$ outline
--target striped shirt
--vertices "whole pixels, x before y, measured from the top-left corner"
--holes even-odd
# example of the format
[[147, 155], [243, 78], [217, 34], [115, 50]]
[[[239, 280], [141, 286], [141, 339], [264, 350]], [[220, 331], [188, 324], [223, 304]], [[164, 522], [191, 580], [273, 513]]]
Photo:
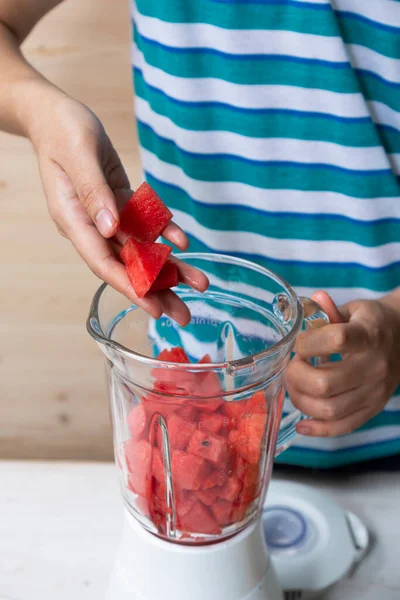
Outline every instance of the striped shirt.
[[[288, 280], [300, 295], [310, 296], [315, 289], [326, 289], [338, 304], [357, 298], [379, 298], [400, 284], [400, 0], [136, 0], [133, 5], [133, 72], [136, 95], [136, 112], [143, 167], [147, 180], [174, 212], [175, 218], [189, 236], [191, 251], [213, 251], [236, 255], [257, 262]], [[280, 461], [316, 467], [327, 467], [400, 453], [400, 389], [381, 414], [355, 433], [333, 439], [299, 439], [294, 447], [283, 454]]]

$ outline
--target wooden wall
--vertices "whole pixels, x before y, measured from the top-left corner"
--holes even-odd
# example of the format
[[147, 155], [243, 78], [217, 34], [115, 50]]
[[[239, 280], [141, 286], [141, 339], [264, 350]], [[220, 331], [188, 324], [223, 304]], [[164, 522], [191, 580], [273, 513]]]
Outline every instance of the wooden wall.
[[[109, 417], [100, 352], [86, 333], [85, 322], [91, 298], [99, 282], [77, 255], [70, 243], [59, 235], [47, 214], [34, 154], [28, 141], [0, 133], [0, 458], [46, 458], [107, 459], [112, 456]], [[124, 163], [134, 186], [139, 182], [140, 173], [133, 119], [133, 100], [130, 63], [130, 29], [128, 1], [90, 0], [68, 0], [50, 14], [35, 30], [25, 44], [25, 53], [35, 66], [54, 82], [87, 104], [100, 116]]]

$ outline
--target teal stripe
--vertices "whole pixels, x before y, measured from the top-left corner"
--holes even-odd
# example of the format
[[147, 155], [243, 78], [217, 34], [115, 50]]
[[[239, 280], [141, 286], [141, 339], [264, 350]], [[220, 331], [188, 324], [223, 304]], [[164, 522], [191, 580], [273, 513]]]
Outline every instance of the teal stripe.
[[294, 166], [287, 164], [252, 163], [237, 159], [233, 156], [203, 155], [198, 155], [185, 152], [178, 148], [175, 143], [159, 136], [149, 127], [138, 121], [138, 131], [141, 143], [144, 148], [158, 156], [160, 160], [179, 166], [191, 177], [203, 181], [237, 181], [265, 189], [290, 189], [314, 191], [332, 191], [359, 198], [394, 197], [399, 196], [399, 188], [395, 175], [381, 173], [356, 175], [353, 171], [346, 172], [323, 167], [318, 168], [313, 165]]
[[275, 463], [296, 465], [311, 468], [333, 468], [349, 464], [371, 460], [387, 456], [393, 456], [400, 453], [400, 439], [397, 440], [384, 442], [377, 444], [372, 444], [358, 448], [353, 448], [328, 452], [318, 452], [314, 450], [294, 447], [288, 449], [275, 459]]
[[[391, 292], [400, 278], [400, 264], [395, 264], [386, 269], [376, 270], [370, 270], [354, 264], [333, 265], [329, 263], [312, 263], [277, 261], [263, 256], [246, 253], [246, 248], [238, 248], [236, 252], [230, 252], [232, 255], [252, 261], [276, 273], [295, 287], [309, 287], [315, 289], [338, 287], [349, 288], [349, 295], [352, 288], [364, 288], [379, 292]], [[209, 252], [214, 250], [192, 235], [188, 235], [191, 252]]]
[[400, 50], [399, 37], [398, 33], [387, 29], [383, 30], [374, 26], [371, 22], [356, 20], [346, 15], [340, 14], [337, 17], [344, 41], [349, 44], [355, 44], [363, 46], [375, 51], [383, 55], [391, 58], [400, 59]]
[[[178, 102], [167, 96], [161, 91], [147, 84], [141, 71], [134, 69], [134, 83], [137, 96], [148, 101], [154, 112], [170, 118], [175, 124], [184, 129], [196, 131], [228, 131], [249, 137], [266, 138], [270, 137], [325, 141], [346, 146], [369, 147], [382, 145], [372, 122], [350, 122], [335, 123], [322, 116], [284, 111], [260, 115], [258, 111], [244, 111], [239, 115], [235, 110], [224, 104], [203, 105], [187, 102]], [[400, 133], [385, 134], [394, 146], [400, 148]]]
[[358, 93], [363, 90], [366, 99], [382, 102], [397, 111], [400, 104], [400, 86], [390, 86], [368, 74], [357, 72], [350, 68], [337, 68], [329, 64], [304, 63], [281, 60], [273, 58], [266, 60], [255, 60], [252, 56], [242, 57], [238, 60], [233, 56], [218, 54], [210, 54], [200, 50], [196, 52], [178, 50], [160, 45], [144, 38], [135, 30], [134, 35], [135, 42], [144, 55], [147, 63], [171, 75], [182, 78], [214, 78], [237, 84], [248, 85], [278, 85], [325, 90], [340, 93]]
[[361, 426], [360, 431], [368, 430], [373, 428], [387, 426], [395, 426], [400, 425], [400, 412], [394, 411], [386, 411], [384, 410], [375, 417], [369, 421], [362, 427]]
[[381, 140], [381, 141], [385, 148], [388, 153], [400, 153], [400, 131], [394, 130], [388, 127], [383, 126], [381, 127], [377, 127]]
[[177, 210], [191, 214], [200, 223], [207, 228], [225, 231], [244, 231], [279, 239], [295, 239], [300, 237], [305, 240], [326, 241], [350, 241], [368, 247], [372, 247], [400, 240], [400, 219], [393, 221], [381, 221], [370, 223], [352, 220], [331, 215], [318, 217], [314, 215], [298, 214], [285, 214], [269, 212], [267, 205], [264, 212], [244, 206], [214, 204], [206, 204], [195, 201], [180, 188], [166, 184], [148, 175], [147, 178], [150, 184], [173, 212]]
[[356, 75], [358, 79], [360, 87], [365, 98], [371, 101], [378, 101], [390, 107], [394, 110], [398, 112], [400, 111], [400, 84], [392, 85], [381, 80], [368, 73], [357, 71]]
[[134, 39], [138, 47], [144, 55], [147, 63], [171, 75], [183, 78], [214, 78], [238, 84], [255, 85], [263, 84], [292, 86], [306, 88], [317, 88], [342, 93], [355, 93], [359, 91], [357, 79], [351, 68], [338, 68], [328, 65], [287, 61], [272, 58], [267, 60], [256, 60], [250, 56], [244, 56], [237, 60], [229, 55], [215, 54], [211, 55], [203, 51], [195, 52], [178, 50], [155, 43], [141, 36], [135, 28]]
[[327, 36], [338, 36], [338, 28], [337, 23], [332, 13], [327, 14], [311, 7], [281, 6], [276, 6], [247, 3], [237, 4], [221, 4], [205, 0], [189, 2], [185, 0], [174, 0], [151, 2], [147, 0], [136, 0], [136, 5], [139, 12], [144, 15], [154, 17], [166, 22], [175, 23], [204, 23], [227, 29], [246, 29], [285, 30]]

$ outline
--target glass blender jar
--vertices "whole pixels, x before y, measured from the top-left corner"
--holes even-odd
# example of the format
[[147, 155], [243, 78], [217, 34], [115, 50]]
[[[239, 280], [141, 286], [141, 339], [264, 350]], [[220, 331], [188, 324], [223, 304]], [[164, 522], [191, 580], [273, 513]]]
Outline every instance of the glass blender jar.
[[[88, 321], [88, 330], [105, 354], [114, 433], [114, 447], [125, 507], [125, 530], [111, 583], [110, 596], [111, 600], [158, 600], [163, 597], [176, 599], [279, 600], [281, 595], [262, 536], [260, 519], [275, 455], [286, 448], [295, 434], [295, 426], [303, 416], [296, 410], [281, 420], [285, 395], [283, 373], [292, 353], [297, 334], [314, 320], [329, 321], [314, 301], [298, 298], [291, 287], [274, 274], [252, 263], [224, 255], [191, 253], [179, 258], [203, 271], [211, 282], [204, 294], [182, 285], [174, 290], [190, 309], [192, 320], [184, 329], [166, 316], [156, 321], [109, 286], [103, 284], [94, 297]], [[173, 586], [173, 592], [166, 594], [167, 585]]]

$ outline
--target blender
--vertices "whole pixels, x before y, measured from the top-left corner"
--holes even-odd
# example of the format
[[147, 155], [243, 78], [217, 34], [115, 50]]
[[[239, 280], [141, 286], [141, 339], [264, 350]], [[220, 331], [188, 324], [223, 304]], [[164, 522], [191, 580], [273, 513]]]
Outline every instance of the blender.
[[[179, 600], [283, 600], [282, 581], [288, 574], [287, 557], [294, 557], [296, 547], [312, 549], [297, 565], [298, 577], [289, 586], [295, 595], [312, 556], [318, 561], [322, 550], [335, 553], [338, 578], [344, 576], [360, 549], [337, 553], [337, 544], [316, 545], [311, 516], [307, 523], [297, 505], [288, 506], [296, 497], [304, 500], [308, 490], [281, 487], [272, 504], [265, 503], [275, 455], [286, 449], [295, 435], [295, 426], [303, 416], [295, 409], [281, 419], [285, 396], [283, 374], [292, 353], [296, 337], [303, 328], [324, 325], [329, 320], [313, 300], [298, 297], [290, 286], [274, 274], [253, 263], [223, 255], [191, 253], [179, 258], [203, 271], [211, 282], [205, 294], [180, 284], [174, 291], [188, 305], [192, 318], [184, 329], [166, 316], [156, 320], [104, 283], [94, 297], [87, 325], [88, 330], [104, 352], [113, 424], [115, 461], [118, 468], [124, 504], [124, 530], [108, 592], [110, 600], [159, 600], [164, 597]], [[350, 549], [350, 531], [346, 524], [352, 520], [337, 513], [335, 528]], [[329, 575], [319, 586], [332, 580], [331, 568]], [[289, 571], [296, 573], [296, 563], [291, 563]], [[273, 554], [280, 581], [271, 560]], [[311, 504], [318, 505], [318, 498], [311, 498]], [[319, 500], [322, 515], [324, 499]], [[285, 598], [303, 598], [301, 594]]]

